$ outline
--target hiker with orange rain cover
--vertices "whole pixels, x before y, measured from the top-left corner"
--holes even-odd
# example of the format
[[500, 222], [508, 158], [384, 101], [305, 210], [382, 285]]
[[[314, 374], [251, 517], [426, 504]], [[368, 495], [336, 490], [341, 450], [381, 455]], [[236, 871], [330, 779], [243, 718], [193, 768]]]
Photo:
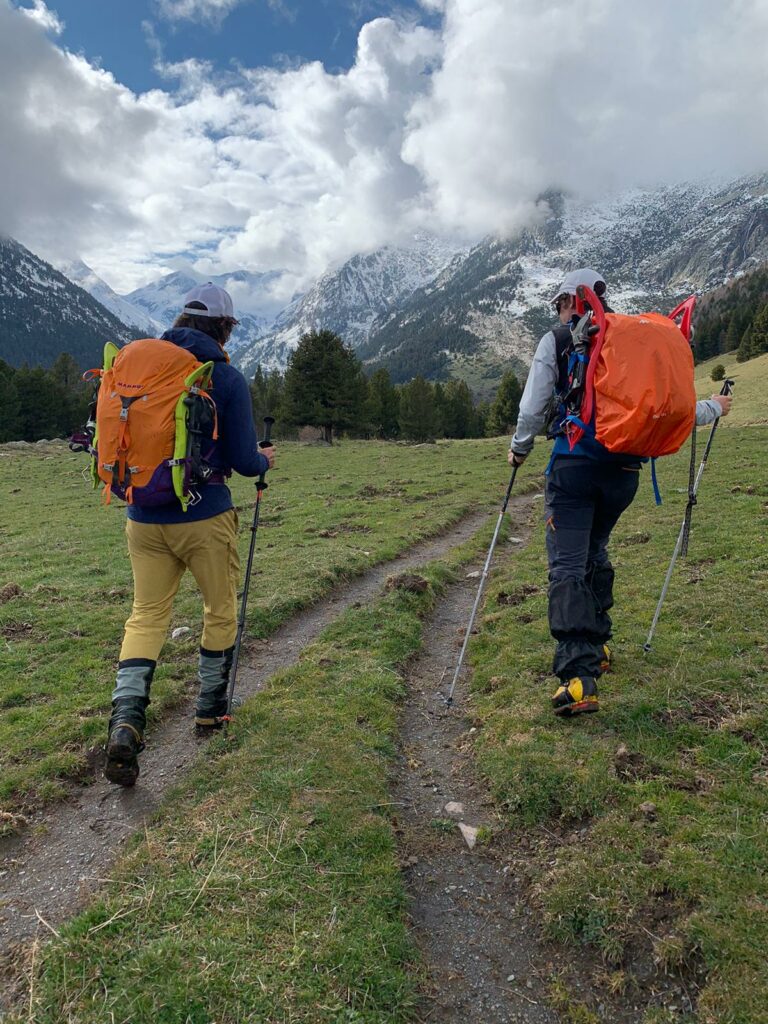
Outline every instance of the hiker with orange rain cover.
[[169, 625], [173, 601], [186, 569], [193, 574], [204, 600], [203, 628], [198, 665], [199, 690], [194, 719], [198, 732], [220, 729], [228, 713], [228, 688], [237, 628], [237, 592], [240, 568], [237, 547], [238, 520], [227, 481], [233, 470], [246, 477], [259, 477], [274, 465], [274, 447], [258, 447], [248, 386], [242, 374], [230, 365], [225, 347], [236, 324], [231, 297], [222, 289], [208, 282], [189, 291], [180, 316], [162, 338], [136, 341], [119, 350], [107, 345], [99, 390], [91, 445], [94, 483], [103, 482], [107, 501], [113, 494], [128, 502], [126, 534], [134, 579], [134, 597], [121, 648], [107, 741], [105, 775], [112, 783], [133, 786], [139, 774], [138, 755], [144, 748], [145, 715], [153, 676]]
[[632, 317], [615, 315], [607, 303], [604, 277], [587, 267], [569, 273], [551, 300], [562, 325], [544, 335], [538, 345], [521, 400], [518, 421], [508, 455], [510, 465], [521, 465], [533, 448], [535, 436], [545, 431], [555, 443], [546, 475], [545, 496], [546, 542], [549, 566], [548, 614], [550, 630], [557, 644], [552, 668], [559, 681], [551, 702], [556, 715], [569, 716], [598, 711], [597, 679], [609, 669], [614, 573], [607, 551], [611, 532], [637, 493], [641, 465], [648, 458], [677, 451], [696, 425], [705, 425], [730, 412], [731, 395], [719, 395], [696, 403], [693, 385], [693, 360], [687, 335], [694, 300], [677, 308], [682, 320], [679, 328], [673, 320], [655, 313]]

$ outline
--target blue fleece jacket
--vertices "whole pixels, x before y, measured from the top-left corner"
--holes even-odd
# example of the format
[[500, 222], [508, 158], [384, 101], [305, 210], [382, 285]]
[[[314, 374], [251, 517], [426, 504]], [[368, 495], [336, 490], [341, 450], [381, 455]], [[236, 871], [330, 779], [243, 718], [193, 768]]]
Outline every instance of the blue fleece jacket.
[[[202, 332], [186, 328], [174, 328], [164, 333], [161, 339], [169, 341], [190, 352], [201, 362], [214, 361], [211, 395], [215, 403], [218, 422], [218, 440], [213, 443], [207, 461], [220, 475], [229, 476], [233, 470], [243, 476], [255, 477], [268, 470], [268, 460], [258, 450], [249, 389], [244, 376], [227, 362], [227, 357], [215, 341]], [[233, 507], [230, 491], [226, 483], [210, 483], [198, 488], [201, 501], [189, 505], [187, 512], [183, 511], [180, 503], [175, 500], [167, 505], [151, 508], [127, 507], [128, 517], [136, 522], [156, 524], [167, 524], [204, 520], [220, 514]]]

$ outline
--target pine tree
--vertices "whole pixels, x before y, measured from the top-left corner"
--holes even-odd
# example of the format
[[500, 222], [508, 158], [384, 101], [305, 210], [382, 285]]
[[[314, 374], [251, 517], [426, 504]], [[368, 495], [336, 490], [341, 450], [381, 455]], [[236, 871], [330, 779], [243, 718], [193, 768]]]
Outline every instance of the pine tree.
[[282, 437], [290, 431], [290, 425], [285, 422], [282, 406], [283, 400], [283, 375], [278, 371], [265, 371], [259, 364], [249, 385], [251, 396], [254, 422], [259, 434], [263, 433], [263, 421], [266, 416], [271, 416], [275, 421], [272, 435]]
[[21, 439], [21, 429], [20, 416], [21, 406], [15, 378], [17, 372], [0, 358], [0, 443]]
[[439, 437], [446, 436], [446, 430], [445, 426], [447, 413], [447, 406], [445, 389], [439, 380], [432, 385], [432, 392], [434, 405], [435, 417], [434, 436]]
[[741, 338], [736, 354], [736, 360], [740, 363], [746, 361], [751, 358], [752, 354], [751, 348], [752, 326], [750, 325], [744, 332]]
[[33, 441], [61, 436], [67, 429], [63, 424], [66, 414], [67, 394], [62, 385], [52, 377], [50, 373], [39, 367], [31, 369], [24, 365], [16, 372], [15, 381], [20, 406], [17, 420], [19, 439]]
[[437, 434], [438, 421], [433, 388], [423, 377], [418, 376], [400, 388], [400, 427], [402, 435], [407, 439], [418, 442], [433, 440]]
[[268, 410], [267, 395], [267, 383], [268, 377], [259, 363], [249, 386], [251, 398], [254, 422], [259, 424], [267, 414], [274, 415], [272, 411]]
[[63, 386], [67, 391], [74, 393], [78, 391], [82, 383], [80, 368], [72, 356], [67, 352], [62, 352], [55, 361], [50, 371], [53, 379]]
[[487, 401], [480, 402], [475, 411], [475, 425], [473, 437], [482, 437], [489, 436], [488, 431], [488, 427], [491, 409], [491, 404]]
[[84, 423], [87, 417], [93, 386], [83, 382], [80, 368], [68, 351], [59, 355], [50, 371], [50, 375], [55, 384], [61, 388], [62, 395], [57, 434], [67, 436]]
[[[268, 373], [266, 380], [265, 399], [265, 415], [271, 415], [276, 421], [274, 429], [277, 436], [283, 436], [290, 425], [286, 421], [283, 408], [284, 396], [284, 376], [279, 371], [275, 370]], [[257, 426], [261, 426], [257, 421]]]
[[363, 420], [367, 387], [360, 363], [351, 348], [347, 347], [337, 335], [328, 330], [310, 332], [302, 336], [298, 346], [289, 359], [285, 377], [283, 409], [288, 421], [298, 426], [305, 425], [322, 427], [326, 442], [330, 444], [335, 433], [360, 427]]
[[522, 392], [520, 385], [514, 373], [508, 370], [503, 376], [489, 414], [487, 428], [488, 436], [498, 436], [512, 433], [516, 424], [519, 410], [519, 405]]
[[399, 398], [398, 393], [392, 383], [389, 373], [384, 367], [374, 373], [369, 381], [368, 399], [366, 410], [366, 419], [374, 436], [383, 439], [391, 439], [396, 437], [399, 432], [398, 416], [399, 412]]
[[471, 394], [465, 381], [451, 380], [446, 387], [443, 418], [443, 429], [446, 437], [460, 439], [472, 436], [475, 423], [475, 413]]
[[760, 308], [751, 325], [750, 350], [750, 358], [763, 354], [768, 352], [768, 302]]
[[744, 331], [744, 327], [740, 318], [734, 315], [731, 319], [726, 331], [722, 351], [729, 352], [736, 350], [739, 346], [741, 337]]

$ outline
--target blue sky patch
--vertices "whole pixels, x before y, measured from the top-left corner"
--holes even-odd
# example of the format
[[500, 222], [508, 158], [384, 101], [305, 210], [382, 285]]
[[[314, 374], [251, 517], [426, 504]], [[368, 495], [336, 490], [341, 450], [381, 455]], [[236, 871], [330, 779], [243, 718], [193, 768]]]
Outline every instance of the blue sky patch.
[[167, 64], [191, 59], [208, 61], [221, 71], [238, 64], [247, 67], [284, 67], [315, 60], [321, 61], [329, 71], [348, 69], [353, 62], [359, 30], [364, 23], [380, 16], [408, 16], [428, 25], [435, 22], [415, 0], [396, 3], [379, 0], [244, 0], [217, 23], [208, 20], [164, 17], [157, 0], [48, 0], [48, 6], [66, 25], [58, 42], [114, 74], [117, 79], [137, 93], [153, 88], [167, 88], [167, 82], [153, 68], [157, 55]]

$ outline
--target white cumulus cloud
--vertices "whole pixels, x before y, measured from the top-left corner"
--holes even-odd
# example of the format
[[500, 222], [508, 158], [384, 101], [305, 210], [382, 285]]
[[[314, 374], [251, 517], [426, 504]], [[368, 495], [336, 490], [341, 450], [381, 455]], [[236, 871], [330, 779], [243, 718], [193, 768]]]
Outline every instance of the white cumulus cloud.
[[43, 0], [33, 0], [33, 4], [32, 8], [22, 7], [19, 8], [20, 13], [38, 24], [44, 29], [50, 31], [55, 34], [61, 34], [65, 26], [56, 12], [49, 9]]
[[536, 0], [446, 0], [441, 67], [432, 79], [430, 90], [413, 104], [404, 155], [422, 174], [437, 221], [473, 232], [515, 229], [544, 188], [561, 187], [594, 196], [625, 186], [768, 169], [768, 63], [758, 56], [768, 29], [768, 5], [761, 0], [647, 0], [642, 5], [623, 0], [572, 0], [543, 4]]
[[[641, 6], [625, 0], [421, 0], [435, 28], [394, 17], [371, 20], [361, 28], [354, 64], [346, 71], [331, 74], [317, 61], [286, 69], [244, 67], [223, 73], [192, 59], [163, 67], [165, 87], [136, 96], [106, 72], [61, 49], [42, 32], [49, 9], [40, 1], [25, 11], [0, 0], [0, 91], [15, 98], [0, 108], [0, 133], [14, 145], [0, 147], [0, 229], [52, 259], [80, 255], [120, 290], [142, 284], [179, 258], [192, 259], [203, 272], [284, 269], [283, 297], [348, 256], [425, 230], [466, 240], [513, 231], [540, 214], [542, 192], [559, 187], [590, 197], [635, 185], [768, 170], [768, 65], [762, 53], [768, 33], [768, 5], [762, 0], [649, 0]], [[181, 16], [222, 16], [235, 0], [163, 0], [167, 12]]]

